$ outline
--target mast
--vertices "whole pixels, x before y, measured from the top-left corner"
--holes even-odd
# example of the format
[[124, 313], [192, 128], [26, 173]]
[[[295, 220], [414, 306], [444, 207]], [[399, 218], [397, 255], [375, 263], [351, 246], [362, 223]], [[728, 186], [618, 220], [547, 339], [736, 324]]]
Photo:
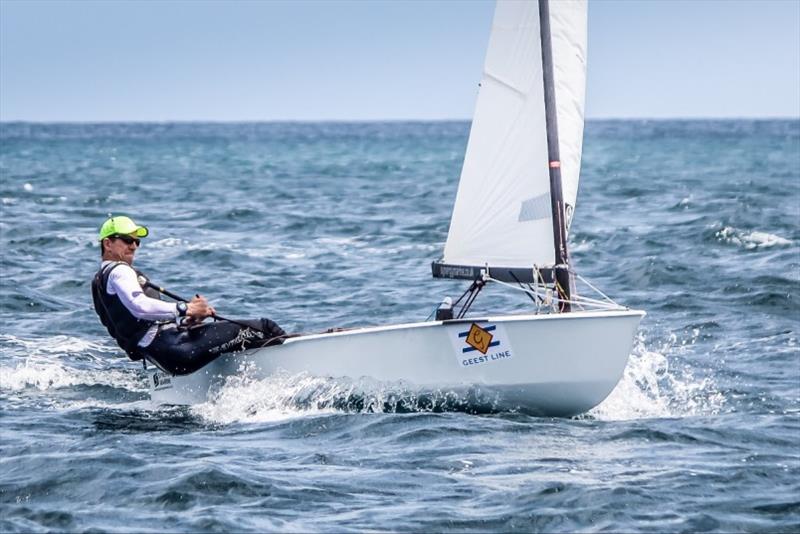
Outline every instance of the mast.
[[558, 134], [552, 47], [550, 27], [549, 0], [539, 0], [539, 13], [545, 105], [546, 128], [547, 138], [552, 217], [555, 253], [555, 277], [559, 298], [563, 300], [560, 304], [560, 312], [570, 312], [570, 306], [568, 302], [563, 302], [570, 300], [570, 276], [568, 268], [569, 262], [564, 204], [562, 188]]

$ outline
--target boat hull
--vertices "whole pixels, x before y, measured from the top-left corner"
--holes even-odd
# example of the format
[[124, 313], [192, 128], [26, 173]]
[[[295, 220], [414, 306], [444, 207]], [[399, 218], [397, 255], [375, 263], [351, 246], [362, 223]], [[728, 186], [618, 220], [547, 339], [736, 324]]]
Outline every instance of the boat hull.
[[191, 375], [169, 376], [157, 371], [151, 373], [151, 396], [156, 403], [193, 404], [208, 401], [210, 392], [228, 377], [235, 376], [246, 367], [249, 376], [256, 379], [269, 377], [277, 373], [306, 374], [327, 378], [366, 379], [391, 387], [399, 383], [418, 394], [446, 391], [465, 396], [478, 390], [496, 411], [515, 410], [538, 415], [567, 416], [583, 413], [603, 401], [614, 388], [623, 374], [638, 325], [645, 312], [632, 310], [542, 315], [491, 316], [457, 321], [436, 321], [359, 329], [290, 338], [282, 345], [224, 355]]

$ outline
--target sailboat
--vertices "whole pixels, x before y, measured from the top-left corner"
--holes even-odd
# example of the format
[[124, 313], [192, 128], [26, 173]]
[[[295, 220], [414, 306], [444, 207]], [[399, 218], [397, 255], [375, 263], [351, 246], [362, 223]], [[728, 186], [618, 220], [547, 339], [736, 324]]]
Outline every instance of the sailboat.
[[[606, 399], [623, 375], [638, 326], [645, 313], [616, 304], [570, 267], [567, 238], [576, 202], [583, 136], [586, 71], [587, 9], [586, 0], [497, 1], [481, 83], [443, 257], [431, 264], [434, 278], [462, 279], [468, 287], [455, 302], [446, 298], [431, 321], [367, 327], [288, 338], [282, 345], [223, 355], [191, 375], [171, 376], [157, 369], [150, 374], [151, 397], [157, 403], [188, 404], [206, 402], [224, 382], [245, 372], [255, 380], [278, 375], [304, 375], [336, 380], [363, 380], [421, 395], [445, 394], [487, 400], [494, 411], [513, 410], [544, 416], [570, 416], [587, 411]], [[531, 309], [525, 313], [470, 316], [469, 308], [488, 284], [520, 292], [520, 297], [530, 302]], [[583, 285], [595, 293], [585, 297]]]

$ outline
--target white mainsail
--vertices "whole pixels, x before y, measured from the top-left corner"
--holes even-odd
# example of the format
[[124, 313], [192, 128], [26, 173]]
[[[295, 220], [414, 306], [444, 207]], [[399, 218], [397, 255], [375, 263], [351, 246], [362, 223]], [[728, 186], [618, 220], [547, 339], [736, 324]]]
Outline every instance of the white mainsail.
[[[497, 3], [480, 89], [442, 263], [453, 265], [518, 267], [551, 266], [555, 264], [554, 242], [544, 97], [544, 88], [538, 2], [501, 1]], [[586, 1], [559, 1], [550, 3], [553, 56], [558, 68], [554, 74], [559, 125], [561, 150], [562, 170], [566, 203], [574, 206], [577, 189], [583, 129], [583, 104], [585, 89]]]

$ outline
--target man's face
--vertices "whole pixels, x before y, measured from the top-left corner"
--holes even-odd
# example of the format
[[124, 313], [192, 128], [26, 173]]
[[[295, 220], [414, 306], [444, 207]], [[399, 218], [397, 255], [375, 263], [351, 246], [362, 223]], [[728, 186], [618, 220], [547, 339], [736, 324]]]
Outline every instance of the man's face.
[[[132, 265], [138, 245], [139, 238], [133, 235], [122, 237], [112, 237], [104, 239], [104, 247], [106, 252], [103, 258], [118, 261], [123, 261], [130, 265]], [[126, 242], [126, 237], [129, 242], [131, 243]]]

